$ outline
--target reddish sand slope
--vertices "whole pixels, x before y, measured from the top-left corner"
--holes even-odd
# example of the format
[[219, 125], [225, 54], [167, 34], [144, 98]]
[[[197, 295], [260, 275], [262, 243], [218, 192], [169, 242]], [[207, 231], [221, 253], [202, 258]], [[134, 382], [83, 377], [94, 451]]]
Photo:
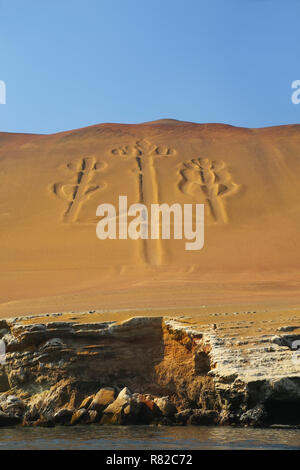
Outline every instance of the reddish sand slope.
[[[20, 314], [92, 309], [199, 307], [205, 305], [243, 303], [298, 303], [300, 299], [300, 245], [299, 240], [300, 218], [300, 124], [262, 129], [247, 129], [218, 124], [199, 124], [165, 120], [138, 125], [104, 124], [52, 135], [32, 135], [0, 133], [0, 251], [0, 316]], [[118, 205], [119, 195], [127, 195], [129, 204], [140, 202], [148, 206], [152, 203], [205, 204], [205, 245], [201, 251], [185, 251], [185, 240], [99, 240], [96, 236], [96, 207], [103, 202]]]

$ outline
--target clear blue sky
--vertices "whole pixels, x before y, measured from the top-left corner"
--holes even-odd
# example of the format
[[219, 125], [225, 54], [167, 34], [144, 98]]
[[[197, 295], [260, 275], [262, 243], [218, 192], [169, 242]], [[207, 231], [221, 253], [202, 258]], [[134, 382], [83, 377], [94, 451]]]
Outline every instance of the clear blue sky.
[[300, 78], [300, 0], [0, 0], [0, 79], [7, 84], [7, 105], [0, 105], [0, 131], [50, 133], [105, 122], [135, 123], [164, 118], [170, 118], [198, 122], [221, 122], [239, 126], [258, 127], [300, 122], [300, 106], [291, 103], [291, 82]]

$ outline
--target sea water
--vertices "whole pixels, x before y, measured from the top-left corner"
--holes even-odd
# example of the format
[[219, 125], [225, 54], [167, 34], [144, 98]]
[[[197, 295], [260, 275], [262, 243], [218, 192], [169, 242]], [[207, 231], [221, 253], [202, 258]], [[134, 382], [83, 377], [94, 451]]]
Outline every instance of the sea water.
[[8, 449], [15, 450], [46, 450], [50, 449], [65, 450], [73, 449], [126, 450], [158, 450], [179, 449], [183, 450], [206, 449], [300, 449], [300, 429], [284, 428], [274, 428], [262, 429], [223, 427], [188, 426], [184, 427], [146, 426], [101, 426], [97, 425], [83, 426], [78, 425], [73, 427], [37, 428], [23, 428], [19, 427], [0, 429], [0, 450]]

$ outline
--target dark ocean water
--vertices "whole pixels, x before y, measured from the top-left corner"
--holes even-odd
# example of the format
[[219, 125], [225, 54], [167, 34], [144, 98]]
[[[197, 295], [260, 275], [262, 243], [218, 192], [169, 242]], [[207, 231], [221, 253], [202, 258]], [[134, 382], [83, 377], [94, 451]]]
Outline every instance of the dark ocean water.
[[62, 449], [66, 450], [75, 449], [124, 450], [158, 450], [179, 449], [183, 450], [204, 449], [300, 449], [300, 429], [258, 429], [223, 427], [157, 427], [141, 426], [115, 427], [94, 425], [94, 426], [61, 427], [49, 428], [12, 428], [0, 429], [0, 450], [8, 449], [13, 450], [39, 450]]

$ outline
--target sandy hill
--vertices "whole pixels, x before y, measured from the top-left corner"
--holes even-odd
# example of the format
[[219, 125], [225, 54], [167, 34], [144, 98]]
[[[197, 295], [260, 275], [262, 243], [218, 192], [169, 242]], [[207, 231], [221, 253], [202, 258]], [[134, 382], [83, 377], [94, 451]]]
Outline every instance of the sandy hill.
[[[7, 315], [88, 309], [194, 307], [217, 304], [288, 302], [297, 304], [300, 297], [299, 283], [300, 279], [300, 125], [295, 125], [258, 129], [238, 128], [220, 124], [196, 124], [168, 119], [136, 125], [104, 124], [51, 135], [35, 135], [0, 133], [0, 248], [1, 252], [0, 275], [0, 315]], [[96, 207], [102, 203], [110, 203], [118, 207], [118, 195], [127, 195], [130, 203], [205, 203], [205, 245], [201, 251], [185, 251], [184, 240], [99, 240], [96, 236]]]

